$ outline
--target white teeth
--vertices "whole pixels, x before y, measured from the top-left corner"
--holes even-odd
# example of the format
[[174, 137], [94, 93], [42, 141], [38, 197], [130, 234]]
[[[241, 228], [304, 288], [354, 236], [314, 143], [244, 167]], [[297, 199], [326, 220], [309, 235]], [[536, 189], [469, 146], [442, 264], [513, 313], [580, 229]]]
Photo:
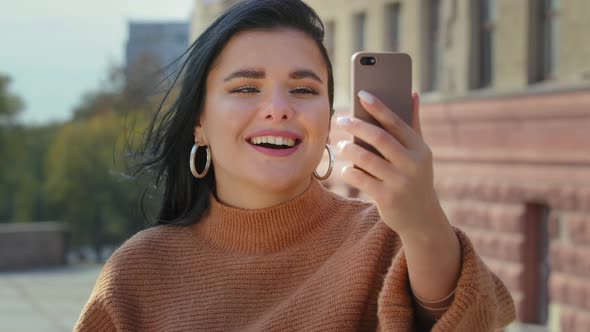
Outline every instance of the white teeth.
[[295, 140], [288, 138], [283, 138], [282, 143], [284, 145], [290, 146], [290, 147], [295, 145]]
[[275, 145], [285, 145], [291, 147], [295, 145], [295, 140], [290, 138], [283, 137], [269, 136], [261, 136], [259, 137], [255, 137], [250, 139], [251, 143], [256, 145], [260, 144], [267, 143]]

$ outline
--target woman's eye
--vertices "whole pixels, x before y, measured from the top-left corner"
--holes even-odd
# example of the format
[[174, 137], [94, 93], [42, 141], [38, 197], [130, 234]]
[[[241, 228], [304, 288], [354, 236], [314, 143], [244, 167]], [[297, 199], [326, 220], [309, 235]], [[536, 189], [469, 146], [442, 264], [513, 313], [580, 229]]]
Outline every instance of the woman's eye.
[[318, 92], [314, 89], [307, 87], [302, 87], [298, 88], [291, 90], [291, 92], [299, 94], [307, 94], [318, 95]]
[[256, 87], [250, 86], [243, 86], [245, 87], [241, 87], [231, 90], [230, 93], [238, 93], [249, 94], [259, 92], [259, 91]]
[[[260, 92], [260, 91], [257, 87], [253, 86], [242, 86], [244, 87], [239, 87], [231, 90], [230, 93], [247, 94], [251, 94]], [[290, 91], [291, 93], [309, 95], [316, 95], [320, 94], [314, 89], [309, 87], [299, 87]]]

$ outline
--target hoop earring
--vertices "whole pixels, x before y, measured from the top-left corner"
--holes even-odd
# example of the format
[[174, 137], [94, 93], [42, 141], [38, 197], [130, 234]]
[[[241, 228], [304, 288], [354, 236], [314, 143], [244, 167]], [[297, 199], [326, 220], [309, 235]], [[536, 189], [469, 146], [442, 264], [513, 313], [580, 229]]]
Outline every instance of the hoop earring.
[[196, 169], [195, 163], [195, 159], [196, 153], [199, 147], [198, 142], [193, 145], [190, 155], [189, 165], [192, 175], [196, 178], [200, 179], [206, 176], [210, 167], [211, 163], [211, 155], [210, 150], [208, 146], [205, 146], [207, 155], [205, 168], [204, 169], [201, 173], [198, 173]]
[[325, 175], [321, 176], [317, 175], [319, 174], [315, 170], [313, 174], [316, 179], [320, 180], [324, 180], [328, 179], [332, 172], [334, 164], [334, 155], [332, 150], [329, 144], [325, 144], [325, 148], [328, 152], [329, 156], [329, 166], [327, 171]]

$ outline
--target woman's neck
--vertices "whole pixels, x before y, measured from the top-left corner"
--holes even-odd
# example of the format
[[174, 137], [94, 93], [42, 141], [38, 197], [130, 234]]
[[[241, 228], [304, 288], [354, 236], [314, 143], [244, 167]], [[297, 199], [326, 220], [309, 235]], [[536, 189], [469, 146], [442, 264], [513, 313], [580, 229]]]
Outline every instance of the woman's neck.
[[287, 185], [283, 188], [279, 188], [268, 186], [259, 186], [234, 180], [226, 179], [216, 179], [216, 196], [220, 203], [232, 207], [246, 209], [259, 209], [271, 207], [293, 199], [303, 193], [309, 188], [311, 181], [311, 176], [301, 181], [298, 181], [291, 185]]

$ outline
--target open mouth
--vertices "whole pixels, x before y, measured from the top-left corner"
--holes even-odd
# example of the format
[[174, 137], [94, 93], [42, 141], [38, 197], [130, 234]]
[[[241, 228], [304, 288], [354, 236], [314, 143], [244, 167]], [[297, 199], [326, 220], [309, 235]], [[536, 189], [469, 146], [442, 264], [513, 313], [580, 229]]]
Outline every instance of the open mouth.
[[294, 146], [282, 145], [278, 145], [267, 143], [263, 143], [261, 144], [255, 144], [258, 146], [266, 148], [275, 149], [286, 149], [291, 148]]
[[266, 136], [259, 137], [255, 137], [248, 140], [248, 143], [257, 146], [270, 149], [278, 149], [276, 150], [285, 149], [289, 149], [294, 147], [301, 143], [301, 139], [294, 139], [282, 137]]

